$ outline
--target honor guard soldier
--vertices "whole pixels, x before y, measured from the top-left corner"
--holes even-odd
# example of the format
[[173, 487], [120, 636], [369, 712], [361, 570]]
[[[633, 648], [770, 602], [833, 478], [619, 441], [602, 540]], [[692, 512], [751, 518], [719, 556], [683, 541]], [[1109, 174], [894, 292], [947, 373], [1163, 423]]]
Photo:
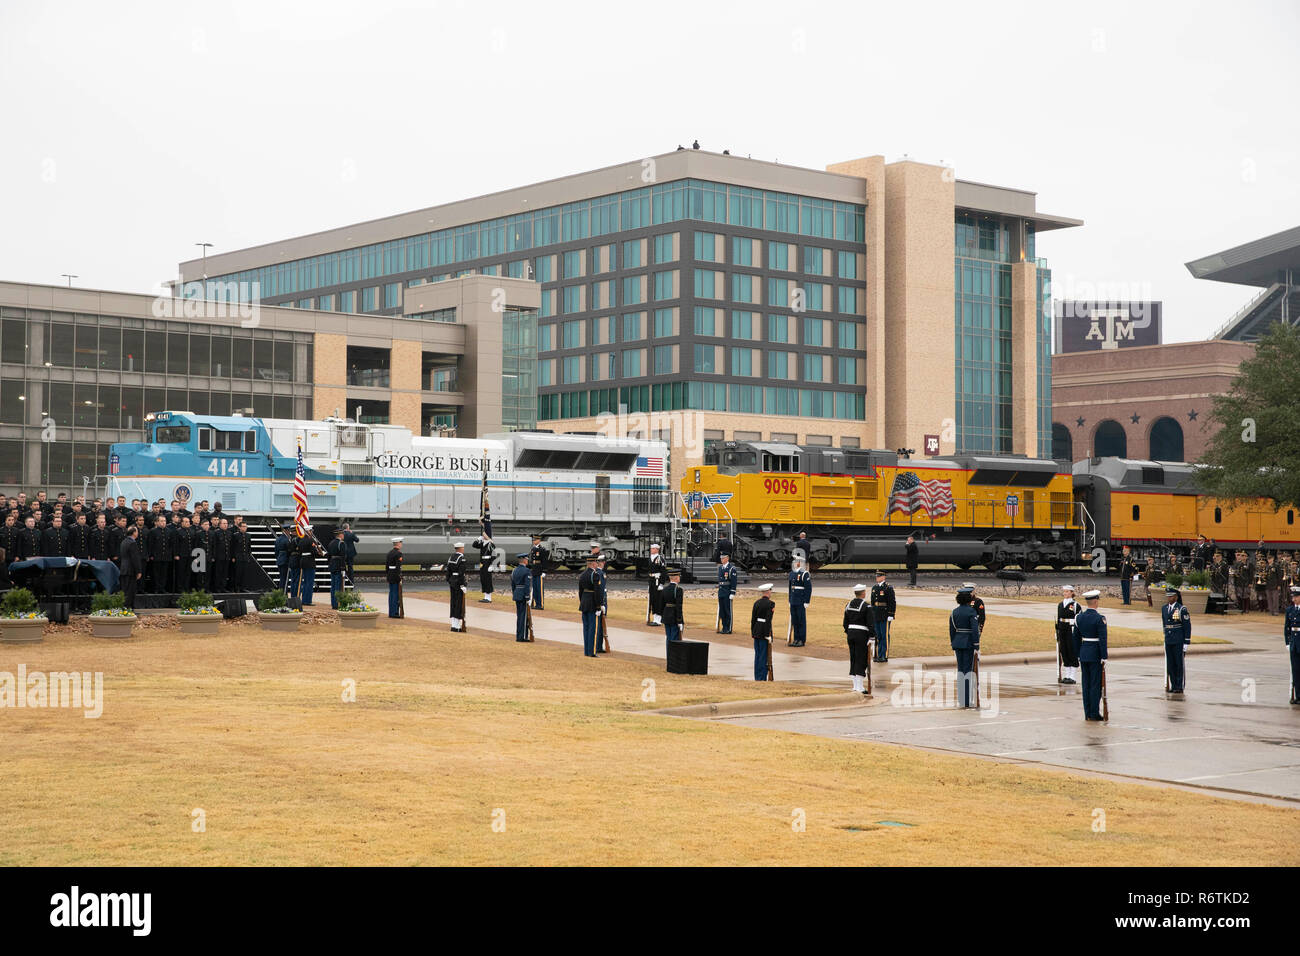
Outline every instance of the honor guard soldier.
[[1099, 721], [1103, 720], [1100, 708], [1104, 663], [1108, 656], [1106, 618], [1097, 610], [1101, 594], [1099, 589], [1092, 589], [1083, 594], [1087, 606], [1077, 615], [1075, 623], [1075, 640], [1076, 652], [1082, 668], [1082, 679], [1081, 688], [1086, 721]]
[[[317, 549], [312, 525], [306, 524], [303, 535], [297, 539], [297, 547], [299, 562], [299, 606], [311, 606], [313, 602]], [[232, 534], [232, 549], [235, 540]], [[232, 587], [239, 586], [232, 583]]]
[[447, 561], [445, 570], [450, 592], [450, 617], [451, 631], [455, 633], [465, 633], [465, 596], [468, 591], [467, 576], [467, 560], [464, 553], [465, 543], [459, 541], [454, 543], [454, 552]]
[[274, 547], [275, 560], [279, 579], [277, 583], [279, 588], [287, 592], [289, 587], [288, 575], [289, 555], [291, 547], [291, 540], [288, 533], [289, 525], [283, 525], [276, 536]]
[[540, 610], [544, 610], [544, 582], [546, 562], [549, 558], [549, 551], [542, 545], [542, 536], [534, 534], [532, 538], [532, 546], [529, 555], [529, 568], [531, 576], [532, 608]]
[[874, 615], [870, 605], [866, 598], [866, 585], [857, 583], [854, 587], [854, 598], [845, 606], [842, 624], [849, 647], [850, 669], [854, 691], [866, 694], [864, 682], [869, 664], [870, 643], [874, 634]]
[[1171, 693], [1184, 694], [1185, 671], [1184, 660], [1186, 647], [1191, 642], [1191, 627], [1190, 614], [1181, 602], [1177, 588], [1169, 587], [1166, 591], [1167, 602], [1161, 611], [1164, 634], [1166, 665], [1166, 690]]
[[517, 564], [510, 576], [511, 592], [516, 608], [516, 642], [528, 642], [527, 626], [529, 609], [528, 607], [531, 588], [531, 575], [529, 569], [529, 552], [522, 552], [516, 555]]
[[1297, 688], [1300, 688], [1300, 586], [1294, 586], [1289, 589], [1292, 603], [1287, 609], [1284, 621], [1284, 641], [1289, 650], [1291, 681], [1289, 702], [1294, 705], [1300, 703], [1297, 694]]
[[1075, 598], [1075, 589], [1073, 585], [1062, 585], [1063, 597], [1057, 606], [1056, 635], [1058, 654], [1058, 684], [1075, 684], [1079, 666], [1079, 661], [1074, 639], [1074, 629], [1077, 617], [1082, 610]]
[[386, 556], [386, 578], [389, 588], [388, 617], [393, 618], [402, 618], [402, 595], [401, 595], [403, 555], [402, 551], [403, 537], [395, 537], [390, 540], [393, 546]]
[[479, 574], [482, 595], [478, 602], [483, 603], [492, 603], [493, 585], [491, 568], [495, 555], [495, 546], [491, 539], [481, 534], [473, 543], [480, 554]]
[[684, 589], [680, 587], [681, 568], [673, 567], [668, 570], [669, 583], [663, 588], [661, 613], [667, 641], [681, 640], [684, 623]]
[[1122, 555], [1119, 567], [1119, 571], [1122, 601], [1123, 605], [1129, 605], [1131, 601], [1131, 590], [1132, 578], [1137, 572], [1136, 564], [1131, 555], [1129, 545], [1123, 545]]
[[596, 569], [597, 554], [589, 554], [586, 559], [587, 567], [578, 577], [579, 608], [583, 633], [584, 657], [595, 657], [595, 646], [597, 618], [602, 610], [599, 594], [600, 575]]
[[[596, 577], [597, 593], [599, 604], [598, 617], [604, 619], [598, 622], [602, 629], [608, 626], [608, 610], [606, 565], [608, 557], [605, 553], [597, 554], [595, 573]], [[597, 635], [595, 642], [595, 654], [606, 653], [603, 640]]]
[[876, 571], [876, 582], [870, 593], [870, 602], [873, 614], [876, 647], [874, 660], [880, 664], [888, 661], [889, 630], [896, 613], [896, 601], [894, 589], [887, 583], [885, 570], [880, 569]]
[[972, 582], [964, 582], [961, 586], [961, 588], [969, 591], [971, 599], [970, 604], [977, 614], [979, 623], [981, 636], [985, 633], [986, 617], [986, 609], [983, 601], [975, 594], [976, 584]]
[[731, 564], [729, 554], [722, 554], [717, 574], [718, 588], [717, 593], [718, 597], [719, 631], [723, 634], [732, 634], [732, 602], [734, 598], [738, 581], [738, 573], [735, 566]]
[[124, 595], [125, 607], [134, 610], [138, 585], [143, 573], [144, 564], [138, 541], [138, 528], [133, 526], [127, 530], [119, 548], [119, 582]]
[[909, 535], [906, 540], [905, 549], [905, 565], [909, 573], [911, 587], [915, 587], [917, 580], [917, 572], [919, 564], [919, 549], [913, 536]]
[[647, 625], [652, 626], [661, 626], [662, 622], [660, 593], [667, 580], [666, 565], [660, 551], [660, 545], [653, 542], [650, 546], [650, 555], [648, 565], [648, 586]]
[[810, 572], [806, 568], [802, 557], [796, 556], [793, 561], [793, 566], [788, 576], [789, 630], [789, 642], [792, 647], [803, 647], [806, 642], [806, 611], [811, 599], [812, 588]]
[[751, 634], [754, 645], [754, 681], [763, 681], [767, 680], [769, 651], [771, 644], [773, 616], [775, 605], [770, 598], [772, 586], [769, 582], [759, 586], [760, 595], [753, 605], [751, 620]]
[[975, 680], [974, 671], [974, 662], [979, 646], [981, 632], [978, 614], [972, 605], [973, 593], [964, 586], [956, 593], [957, 606], [949, 617], [950, 648], [955, 652], [957, 671], [957, 705], [964, 708], [974, 706], [973, 684]]
[[327, 549], [330, 576], [331, 600], [331, 608], [337, 610], [338, 606], [338, 595], [344, 588], [343, 579], [346, 561], [343, 551], [343, 537], [345, 533], [343, 527], [337, 527]]

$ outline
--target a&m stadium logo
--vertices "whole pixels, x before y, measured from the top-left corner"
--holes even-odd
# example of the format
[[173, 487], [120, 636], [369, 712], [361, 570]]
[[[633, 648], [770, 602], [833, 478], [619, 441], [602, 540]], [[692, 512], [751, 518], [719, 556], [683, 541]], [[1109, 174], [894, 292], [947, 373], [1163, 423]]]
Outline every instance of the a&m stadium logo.
[[692, 491], [685, 496], [685, 502], [688, 509], [694, 512], [698, 512], [712, 508], [716, 505], [726, 504], [733, 497], [732, 493], [724, 493], [711, 495], [696, 491]]
[[907, 471], [896, 474], [890, 495], [887, 515], [899, 512], [910, 515], [914, 514], [919, 510], [925, 510], [933, 517], [941, 517], [953, 512], [953, 503], [950, 479], [937, 479], [921, 480], [915, 472]]

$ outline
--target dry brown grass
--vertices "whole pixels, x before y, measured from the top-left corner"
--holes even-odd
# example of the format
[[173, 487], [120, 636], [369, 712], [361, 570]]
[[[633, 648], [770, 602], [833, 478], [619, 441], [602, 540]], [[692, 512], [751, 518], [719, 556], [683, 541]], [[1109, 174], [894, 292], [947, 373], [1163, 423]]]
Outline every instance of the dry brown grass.
[[[0, 779], [0, 864], [918, 864], [963, 863], [1179, 864], [1300, 862], [1296, 812], [970, 759], [637, 713], [648, 706], [809, 691], [805, 688], [666, 674], [658, 663], [630, 658], [586, 660], [571, 647], [480, 634], [452, 635], [442, 626], [384, 620], [378, 632], [353, 632], [325, 622], [286, 637], [227, 623], [216, 638], [188, 638], [169, 628], [113, 644], [63, 630], [32, 648], [0, 647], [0, 669], [104, 671], [106, 703], [99, 721], [65, 710], [5, 710], [5, 774]], [[1090, 830], [1095, 806], [1107, 811], [1107, 833]], [[206, 833], [191, 832], [191, 811], [206, 812]], [[642, 701], [644, 679], [656, 681], [656, 704]], [[344, 680], [356, 680], [356, 703], [341, 700]], [[791, 830], [795, 809], [806, 812], [806, 833]], [[505, 833], [491, 829], [495, 810], [504, 811]], [[912, 823], [913, 829], [879, 827], [882, 819]]]

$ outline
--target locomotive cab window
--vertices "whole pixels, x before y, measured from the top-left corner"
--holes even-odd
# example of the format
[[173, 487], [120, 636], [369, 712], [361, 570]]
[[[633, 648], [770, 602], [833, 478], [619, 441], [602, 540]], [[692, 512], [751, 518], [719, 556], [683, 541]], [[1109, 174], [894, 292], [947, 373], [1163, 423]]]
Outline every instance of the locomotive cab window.
[[1140, 514], [1140, 506], [1136, 504], [1132, 506], [1132, 520], [1136, 521], [1139, 520]]
[[736, 467], [753, 466], [756, 462], [756, 454], [752, 451], [725, 451], [722, 455], [722, 464], [727, 467]]
[[176, 426], [158, 426], [155, 430], [154, 442], [160, 444], [178, 444], [190, 442], [191, 430], [189, 425], [178, 425]]
[[798, 455], [774, 455], [770, 453], [763, 452], [763, 472], [794, 472], [798, 470]]
[[206, 450], [244, 452], [256, 452], [256, 434], [253, 430], [243, 431], [234, 431], [216, 430], [208, 437], [212, 448], [204, 447], [203, 441], [200, 442], [200, 450]]
[[1222, 510], [1220, 506], [1216, 506], [1214, 510], [1214, 519], [1215, 523], [1221, 523], [1222, 519]]
[[1294, 525], [1294, 510], [1288, 510], [1287, 515], [1287, 525]]

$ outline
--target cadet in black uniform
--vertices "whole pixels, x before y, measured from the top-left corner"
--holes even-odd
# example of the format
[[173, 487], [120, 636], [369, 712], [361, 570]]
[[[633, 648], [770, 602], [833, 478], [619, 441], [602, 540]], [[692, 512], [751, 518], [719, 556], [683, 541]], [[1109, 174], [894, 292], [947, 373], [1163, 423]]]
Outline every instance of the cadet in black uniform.
[[194, 588], [211, 591], [211, 544], [212, 534], [209, 520], [203, 517], [194, 533], [192, 541], [191, 560], [191, 583]]
[[1167, 692], [1180, 694], [1184, 693], [1185, 670], [1184, 663], [1185, 650], [1191, 639], [1191, 627], [1190, 614], [1181, 603], [1178, 589], [1169, 586], [1166, 590], [1167, 603], [1161, 610], [1166, 659]]
[[811, 599], [812, 588], [811, 575], [804, 565], [804, 559], [797, 556], [793, 560], [793, 565], [788, 577], [789, 629], [788, 628], [790, 646], [800, 647], [806, 644], [806, 611]]
[[662, 626], [661, 602], [661, 591], [667, 580], [666, 565], [660, 551], [660, 545], [654, 542], [650, 547], [650, 555], [648, 565], [648, 590], [647, 625], [652, 626]]
[[867, 588], [863, 583], [854, 586], [854, 598], [845, 606], [842, 625], [849, 645], [850, 661], [850, 673], [852, 678], [854, 692], [866, 693], [864, 683], [869, 665], [870, 642], [874, 635], [874, 615], [871, 607], [865, 596]]
[[191, 526], [191, 519], [187, 516], [182, 516], [178, 526], [172, 527], [173, 537], [175, 580], [175, 588], [179, 594], [190, 590], [192, 581], [193, 545], [194, 532]]
[[1079, 663], [1074, 636], [1074, 628], [1077, 616], [1083, 610], [1075, 599], [1075, 590], [1073, 585], [1062, 585], [1063, 597], [1057, 606], [1056, 635], [1059, 665], [1058, 682], [1064, 684], [1075, 684]]
[[[230, 534], [227, 520], [223, 518], [211, 529], [210, 536], [211, 549], [210, 560], [211, 589], [213, 593], [227, 592], [228, 586], [228, 577], [230, 561]], [[290, 594], [296, 596], [298, 592], [298, 576], [296, 570], [291, 575]], [[296, 569], [297, 546], [295, 542], [291, 556], [290, 567]]]
[[595, 647], [597, 618], [601, 609], [598, 593], [600, 577], [596, 569], [596, 555], [587, 555], [587, 568], [579, 575], [578, 584], [579, 610], [582, 620], [584, 656], [595, 657]]
[[1100, 708], [1103, 662], [1108, 658], [1107, 643], [1107, 626], [1105, 617], [1097, 610], [1101, 591], [1094, 589], [1083, 594], [1087, 607], [1076, 617], [1075, 636], [1077, 655], [1082, 665], [1082, 681], [1081, 688], [1086, 721], [1102, 721]]
[[974, 705], [974, 659], [979, 647], [981, 631], [978, 615], [972, 605], [972, 593], [963, 586], [956, 594], [957, 607], [950, 616], [950, 645], [956, 655], [957, 677], [957, 705], [966, 709]]
[[754, 644], [754, 681], [763, 681], [767, 680], [769, 650], [771, 645], [773, 616], [775, 605], [769, 597], [773, 585], [765, 583], [759, 586], [760, 595], [753, 605], [751, 620], [751, 634]]
[[684, 591], [680, 585], [681, 572], [679, 568], [673, 567], [668, 569], [669, 582], [662, 591], [662, 617], [667, 641], [681, 640], [684, 623]]
[[11, 561], [22, 561], [41, 556], [41, 531], [36, 527], [37, 520], [34, 516], [29, 514], [25, 519], [24, 526], [17, 534], [15, 552]]
[[[232, 580], [229, 586], [235, 591], [247, 591], [250, 586], [250, 566], [253, 561], [251, 549], [251, 537], [242, 518], [235, 518], [235, 524], [230, 536], [232, 567]], [[314, 585], [314, 557], [318, 546], [313, 535], [309, 534], [308, 539], [313, 549], [313, 587]], [[304, 603], [311, 603], [308, 595]]]
[[68, 545], [70, 556], [84, 560], [89, 558], [90, 533], [91, 528], [86, 522], [86, 514], [78, 513], [75, 517], [73, 525], [69, 528]]
[[1289, 650], [1291, 674], [1290, 703], [1294, 705], [1300, 703], [1296, 693], [1300, 686], [1300, 586], [1292, 586], [1290, 590], [1291, 605], [1287, 609], [1284, 621], [1284, 641]]
[[724, 553], [717, 572], [718, 587], [717, 591], [719, 622], [719, 633], [728, 634], [732, 633], [732, 602], [735, 595], [738, 579], [738, 573], [735, 568], [730, 562], [729, 554]]
[[3, 524], [0, 528], [0, 588], [9, 588], [8, 566], [14, 559], [19, 528], [14, 514], [6, 513], [3, 517]]
[[69, 538], [68, 531], [62, 525], [62, 519], [56, 516], [52, 521], [50, 526], [44, 530], [41, 536], [40, 556], [51, 556], [64, 557], [69, 555]]
[[549, 558], [549, 551], [542, 544], [542, 536], [534, 534], [532, 538], [532, 546], [530, 551], [528, 564], [531, 577], [531, 604], [534, 609], [544, 610], [544, 593], [543, 580], [545, 576], [546, 563]]
[[87, 555], [90, 560], [96, 560], [105, 561], [109, 560], [109, 532], [106, 517], [102, 512], [96, 515], [95, 524], [89, 531], [87, 545]]
[[874, 660], [880, 664], [888, 661], [889, 628], [896, 613], [896, 601], [894, 589], [886, 580], [886, 572], [882, 569], [876, 571], [876, 582], [871, 591], [870, 602], [872, 608], [876, 647]]
[[138, 539], [138, 527], [128, 528], [119, 548], [119, 558], [118, 562], [120, 574], [119, 583], [123, 591], [125, 606], [129, 609], [134, 609], [138, 585], [142, 577], [144, 565]]
[[481, 534], [474, 542], [474, 546], [480, 551], [480, 559], [479, 570], [482, 595], [479, 603], [492, 603], [493, 585], [491, 567], [494, 558], [495, 546], [491, 539]]
[[464, 554], [464, 543], [459, 541], [454, 543], [454, 551], [447, 561], [445, 570], [450, 592], [450, 623], [452, 632], [461, 633], [465, 631], [465, 595], [468, 591], [466, 567], [466, 558]]
[[402, 567], [404, 559], [402, 551], [403, 537], [395, 537], [390, 540], [393, 546], [386, 556], [386, 577], [389, 587], [388, 617], [393, 618], [401, 618], [403, 610], [401, 597]]

